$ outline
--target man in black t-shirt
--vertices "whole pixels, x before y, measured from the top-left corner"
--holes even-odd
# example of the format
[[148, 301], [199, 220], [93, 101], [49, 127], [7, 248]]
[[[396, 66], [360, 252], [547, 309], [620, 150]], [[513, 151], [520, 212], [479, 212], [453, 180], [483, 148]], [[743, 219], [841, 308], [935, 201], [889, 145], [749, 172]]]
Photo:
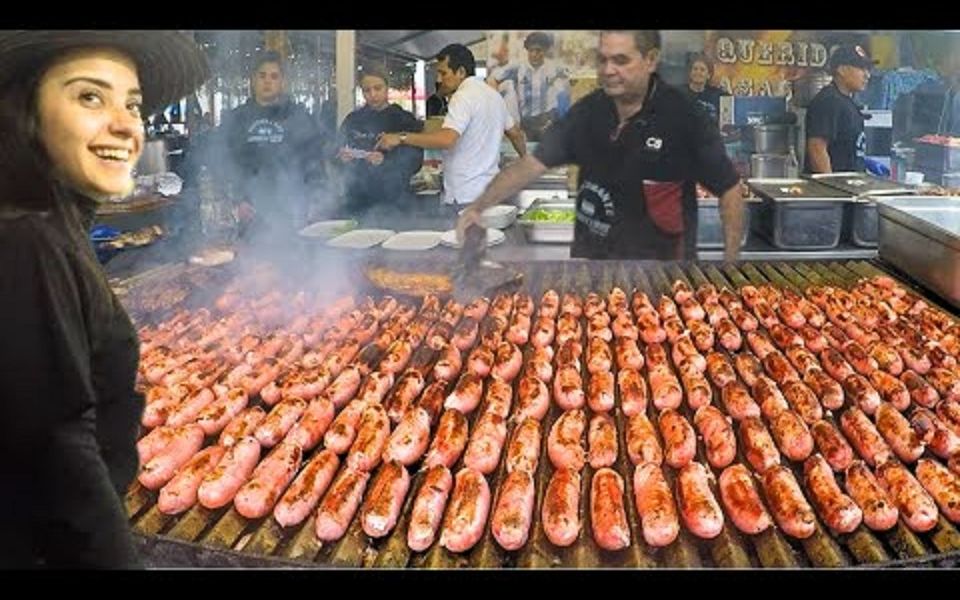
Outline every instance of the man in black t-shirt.
[[816, 95], [808, 107], [805, 123], [806, 135], [806, 148], [805, 173], [825, 173], [864, 170], [865, 147], [864, 118], [860, 106], [853, 99], [854, 94], [865, 89], [869, 80], [873, 62], [861, 46], [839, 46], [830, 58], [830, 66], [834, 79]]
[[608, 31], [600, 34], [598, 54], [598, 79], [602, 87], [575, 103], [567, 114], [548, 128], [536, 150], [500, 173], [462, 215], [457, 226], [460, 237], [469, 224], [479, 224], [482, 210], [512, 196], [551, 167], [576, 163], [579, 168], [575, 234], [570, 256], [598, 259], [616, 258], [669, 260], [696, 259], [697, 200], [695, 187], [698, 182], [719, 196], [724, 233], [726, 260], [736, 260], [742, 233], [743, 205], [737, 172], [726, 155], [717, 127], [685, 92], [663, 82], [655, 73], [660, 53], [660, 36], [658, 31]]

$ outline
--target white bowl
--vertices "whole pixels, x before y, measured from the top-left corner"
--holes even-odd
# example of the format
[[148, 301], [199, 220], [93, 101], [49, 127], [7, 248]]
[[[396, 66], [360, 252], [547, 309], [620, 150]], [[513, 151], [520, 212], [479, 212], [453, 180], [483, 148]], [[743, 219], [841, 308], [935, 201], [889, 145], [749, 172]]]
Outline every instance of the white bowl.
[[[484, 210], [481, 214], [481, 226], [487, 229], [504, 229], [510, 226], [516, 219], [518, 211], [517, 207], [513, 205], [498, 204]], [[459, 214], [464, 213], [462, 209]]]

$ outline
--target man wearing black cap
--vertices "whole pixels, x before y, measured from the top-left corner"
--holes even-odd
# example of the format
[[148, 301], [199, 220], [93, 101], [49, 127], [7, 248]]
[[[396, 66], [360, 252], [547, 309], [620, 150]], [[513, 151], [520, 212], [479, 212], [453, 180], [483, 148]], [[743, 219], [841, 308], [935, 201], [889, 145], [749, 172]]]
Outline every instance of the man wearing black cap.
[[831, 56], [830, 63], [833, 80], [816, 95], [808, 107], [805, 123], [806, 135], [806, 150], [805, 173], [825, 173], [864, 170], [865, 143], [864, 118], [860, 106], [853, 100], [853, 95], [864, 90], [868, 83], [873, 62], [860, 45], [845, 45], [837, 48]]

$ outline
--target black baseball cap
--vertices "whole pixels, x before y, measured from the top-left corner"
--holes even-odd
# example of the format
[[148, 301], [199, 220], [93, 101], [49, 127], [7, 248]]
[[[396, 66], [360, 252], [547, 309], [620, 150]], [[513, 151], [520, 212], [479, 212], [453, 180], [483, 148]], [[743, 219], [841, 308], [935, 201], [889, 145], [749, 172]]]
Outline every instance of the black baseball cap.
[[830, 61], [830, 65], [831, 71], [835, 71], [839, 67], [843, 65], [848, 65], [865, 69], [872, 69], [875, 63], [861, 45], [842, 45], [837, 47], [831, 56]]

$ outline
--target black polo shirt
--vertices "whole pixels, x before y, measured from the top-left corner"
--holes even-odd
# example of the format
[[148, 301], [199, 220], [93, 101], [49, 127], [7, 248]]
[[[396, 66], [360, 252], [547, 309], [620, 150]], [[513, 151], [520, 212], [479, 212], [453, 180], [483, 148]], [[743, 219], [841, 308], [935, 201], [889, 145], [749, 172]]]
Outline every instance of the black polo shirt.
[[696, 254], [697, 204], [695, 186], [698, 181], [712, 192], [720, 195], [738, 183], [739, 175], [725, 153], [718, 129], [686, 93], [665, 83], [653, 74], [643, 106], [618, 133], [619, 120], [613, 100], [599, 89], [574, 104], [567, 115], [548, 129], [533, 155], [548, 167], [574, 163], [580, 166], [576, 207], [575, 237], [570, 256], [587, 258], [674, 259], [694, 259]]
[[[854, 171], [861, 172], [865, 170], [864, 160], [866, 145], [864, 127], [864, 117], [859, 106], [851, 97], [840, 92], [835, 83], [831, 83], [820, 90], [808, 107], [805, 119], [806, 138], [816, 137], [825, 139], [828, 145], [827, 149], [833, 172]], [[805, 160], [805, 172], [809, 173], [813, 172], [808, 153]]]

